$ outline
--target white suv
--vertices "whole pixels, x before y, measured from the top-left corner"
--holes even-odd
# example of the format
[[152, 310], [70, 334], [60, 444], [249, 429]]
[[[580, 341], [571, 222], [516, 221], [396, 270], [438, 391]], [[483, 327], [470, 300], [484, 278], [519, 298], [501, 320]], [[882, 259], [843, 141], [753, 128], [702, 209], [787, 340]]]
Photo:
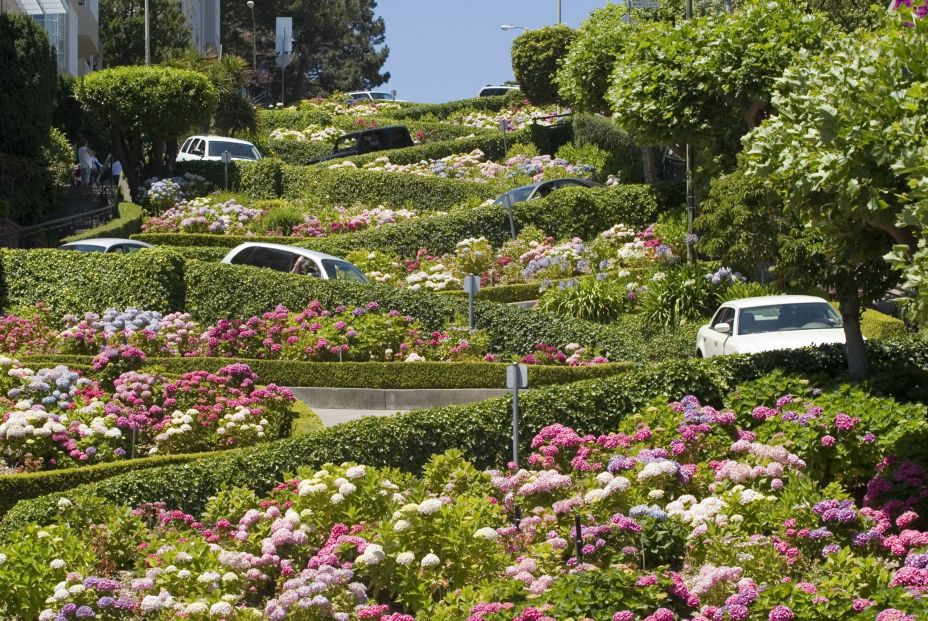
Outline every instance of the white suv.
[[252, 143], [243, 140], [227, 137], [208, 135], [196, 135], [186, 139], [178, 152], [176, 162], [193, 161], [221, 161], [223, 152], [228, 151], [232, 160], [241, 160], [252, 161], [261, 159], [262, 155]]

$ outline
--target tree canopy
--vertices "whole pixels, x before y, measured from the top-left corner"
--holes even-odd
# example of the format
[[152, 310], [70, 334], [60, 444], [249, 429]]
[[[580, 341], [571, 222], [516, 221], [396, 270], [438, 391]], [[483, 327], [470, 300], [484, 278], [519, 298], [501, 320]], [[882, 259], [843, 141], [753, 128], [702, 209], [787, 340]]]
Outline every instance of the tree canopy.
[[738, 139], [771, 112], [770, 95], [776, 78], [805, 50], [817, 50], [833, 32], [833, 27], [820, 15], [810, 14], [791, 0], [751, 0], [733, 14], [712, 14], [674, 25], [662, 21], [638, 25], [626, 44], [625, 52], [617, 61], [607, 98], [618, 121], [644, 143], [657, 145], [689, 142], [707, 145], [720, 142], [737, 147]]
[[[100, 5], [99, 33], [103, 56], [103, 62], [106, 67], [144, 64], [144, 0], [101, 0]], [[150, 41], [152, 63], [160, 62], [170, 56], [183, 52], [189, 46], [191, 37], [190, 28], [176, 0], [150, 0]]]
[[537, 105], [554, 103], [560, 100], [555, 79], [560, 61], [567, 56], [568, 50], [576, 35], [574, 30], [565, 25], [559, 25], [527, 30], [513, 40], [511, 51], [513, 73], [522, 91], [531, 102]]
[[[281, 15], [293, 16], [295, 61], [287, 69], [286, 85], [288, 93], [301, 97], [324, 96], [336, 91], [360, 90], [380, 86], [389, 80], [389, 73], [381, 72], [390, 50], [384, 43], [386, 27], [383, 18], [375, 18], [376, 0], [268, 0], [255, 7], [256, 50], [258, 66], [268, 69], [274, 75], [275, 93], [279, 93], [281, 70], [275, 65], [275, 17]], [[224, 51], [252, 60], [252, 13], [243, 1], [222, 1], [223, 28], [221, 37]]]
[[160, 175], [174, 160], [178, 139], [191, 129], [207, 126], [217, 104], [218, 94], [206, 75], [197, 71], [153, 66], [121, 67], [94, 72], [85, 76], [78, 93], [80, 102], [97, 116], [108, 129], [131, 188], [135, 188], [144, 174]]

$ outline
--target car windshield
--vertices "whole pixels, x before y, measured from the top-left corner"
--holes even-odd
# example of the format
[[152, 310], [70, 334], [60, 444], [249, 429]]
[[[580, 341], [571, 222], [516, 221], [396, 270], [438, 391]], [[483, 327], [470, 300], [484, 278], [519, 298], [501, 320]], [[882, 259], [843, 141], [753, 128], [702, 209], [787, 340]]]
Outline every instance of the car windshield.
[[373, 100], [392, 100], [393, 98], [390, 93], [380, 92], [371, 92], [370, 95]]
[[255, 160], [258, 158], [255, 148], [251, 145], [246, 143], [237, 143], [222, 141], [211, 140], [209, 143], [209, 156], [220, 157], [224, 151], [228, 151], [232, 158], [240, 159]]
[[514, 189], [505, 194], [501, 195], [493, 204], [506, 205], [506, 196], [508, 193], [510, 202], [513, 203], [521, 202], [527, 200], [528, 198], [537, 186], [535, 184]]
[[822, 302], [810, 302], [806, 303], [786, 303], [742, 309], [739, 314], [739, 335], [775, 332], [820, 329], [843, 328], [843, 323], [837, 311], [829, 304]]
[[105, 248], [101, 246], [86, 244], [70, 244], [72, 245], [63, 246], [59, 249], [68, 250], [72, 250], [84, 252], [96, 252], [101, 253], [105, 251]]
[[323, 266], [329, 279], [350, 281], [354, 282], [367, 283], [368, 279], [359, 269], [349, 262], [327, 259], [322, 261]]

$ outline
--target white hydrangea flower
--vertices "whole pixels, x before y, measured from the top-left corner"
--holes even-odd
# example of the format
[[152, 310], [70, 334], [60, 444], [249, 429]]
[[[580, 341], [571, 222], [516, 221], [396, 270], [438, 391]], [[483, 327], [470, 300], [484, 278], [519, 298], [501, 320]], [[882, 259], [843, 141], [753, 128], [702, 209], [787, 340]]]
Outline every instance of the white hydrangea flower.
[[401, 565], [408, 566], [412, 564], [415, 560], [415, 555], [411, 552], [400, 552], [396, 557], [396, 562]]
[[383, 561], [386, 557], [382, 547], [377, 544], [368, 544], [359, 559], [364, 563], [370, 565], [376, 565]]
[[421, 560], [420, 564], [422, 568], [431, 568], [436, 566], [440, 564], [440, 560], [438, 556], [433, 553], [430, 553], [425, 556]]
[[356, 479], [364, 477], [366, 474], [366, 468], [362, 465], [350, 467], [346, 470], [345, 475], [348, 479]]
[[474, 535], [475, 538], [488, 540], [495, 541], [498, 536], [496, 530], [490, 527], [484, 527], [477, 530]]
[[66, 564], [64, 560], [60, 559], [54, 559], [49, 563], [50, 569], [60, 569], [64, 568]]
[[344, 497], [341, 493], [336, 493], [331, 496], [330, 500], [331, 504], [336, 505], [340, 504], [344, 501]]
[[411, 523], [406, 520], [401, 519], [396, 522], [393, 528], [393, 532], [400, 533], [408, 531], [411, 527]]
[[441, 508], [442, 504], [441, 500], [434, 498], [430, 498], [421, 502], [418, 506], [418, 513], [422, 515], [431, 515], [438, 511]]

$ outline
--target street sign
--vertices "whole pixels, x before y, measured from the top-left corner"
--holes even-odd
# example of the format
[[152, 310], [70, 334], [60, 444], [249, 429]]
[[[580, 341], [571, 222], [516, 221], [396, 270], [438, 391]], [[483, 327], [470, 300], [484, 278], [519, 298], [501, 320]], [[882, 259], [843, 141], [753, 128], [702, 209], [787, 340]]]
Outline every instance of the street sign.
[[279, 54], [275, 61], [278, 66], [282, 68], [286, 68], [290, 63], [292, 59], [292, 55], [288, 53], [286, 54]]
[[630, 0], [630, 4], [631, 8], [636, 9], [656, 9], [660, 8], [660, 4], [659, 0]]
[[507, 366], [507, 389], [523, 389], [528, 387], [528, 372], [526, 364], [511, 364]]
[[293, 17], [276, 17], [275, 50], [278, 55], [287, 54], [292, 53], [293, 21]]
[[231, 155], [229, 151], [223, 151], [221, 155], [221, 160], [222, 162], [227, 164], [231, 162]]
[[465, 293], [471, 294], [471, 293], [475, 294], [479, 292], [480, 288], [480, 277], [475, 275], [472, 274], [465, 276], [463, 284]]

